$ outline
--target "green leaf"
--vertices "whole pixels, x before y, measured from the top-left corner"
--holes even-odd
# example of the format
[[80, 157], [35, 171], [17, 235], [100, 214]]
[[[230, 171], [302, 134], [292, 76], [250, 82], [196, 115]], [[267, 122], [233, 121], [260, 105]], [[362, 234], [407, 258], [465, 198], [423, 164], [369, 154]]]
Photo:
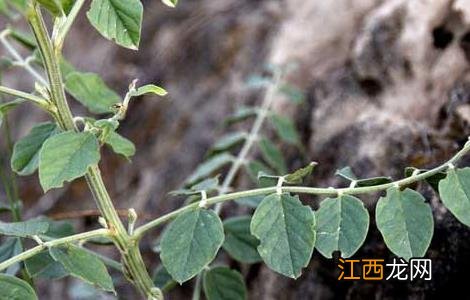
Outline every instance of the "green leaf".
[[439, 193], [443, 203], [459, 221], [468, 226], [470, 226], [470, 169], [469, 167], [461, 169], [449, 169], [446, 178], [439, 183]]
[[31, 277], [36, 278], [48, 279], [50, 280], [63, 278], [69, 274], [64, 268], [61, 263], [54, 260], [50, 255], [48, 251], [44, 251], [26, 260], [25, 261], [25, 266], [28, 273]]
[[300, 142], [300, 138], [296, 128], [294, 124], [289, 118], [274, 114], [270, 117], [271, 121], [275, 128], [277, 133], [282, 140], [288, 143], [298, 145]]
[[39, 177], [41, 185], [46, 192], [52, 188], [62, 187], [65, 181], [71, 181], [86, 174], [88, 167], [98, 163], [100, 159], [99, 147], [97, 139], [92, 133], [87, 132], [81, 133], [69, 132], [65, 132], [56, 135], [48, 139], [44, 144], [40, 153], [39, 164]]
[[49, 228], [49, 223], [43, 220], [35, 219], [36, 220], [31, 220], [20, 222], [14, 222], [10, 223], [0, 222], [0, 234], [12, 236], [22, 237], [26, 237], [43, 234], [47, 232]]
[[132, 98], [133, 97], [140, 96], [147, 94], [154, 94], [160, 96], [165, 96], [169, 93], [166, 90], [161, 87], [151, 84], [150, 84], [139, 87], [136, 91], [135, 91], [131, 93]]
[[313, 212], [309, 206], [303, 206], [298, 197], [285, 193], [281, 195], [275, 194], [267, 196], [257, 208], [252, 219], [251, 226], [251, 233], [260, 240], [260, 246], [258, 246], [258, 251], [266, 264], [275, 271], [292, 278], [299, 278], [302, 268], [307, 266], [310, 260], [313, 250], [315, 242], [315, 217]]
[[112, 148], [115, 153], [122, 155], [128, 159], [134, 155], [136, 151], [135, 145], [131, 141], [117, 133], [113, 131], [111, 131], [108, 136], [106, 140], [106, 143]]
[[108, 87], [98, 74], [92, 73], [72, 72], [66, 77], [65, 86], [68, 93], [69, 93], [77, 100], [85, 106], [93, 113], [107, 113], [112, 112], [112, 106], [121, 101], [120, 96]]
[[348, 166], [336, 171], [335, 175], [337, 175], [349, 181], [355, 181], [356, 183], [355, 187], [360, 187], [373, 186], [385, 184], [389, 183], [393, 181], [391, 177], [383, 177], [385, 176], [378, 177], [374, 177], [363, 179], [358, 179], [357, 177], [349, 166]]
[[207, 300], [243, 300], [247, 299], [247, 291], [243, 277], [240, 273], [227, 267], [219, 266], [218, 267], [214, 267], [204, 273], [203, 284], [204, 292]]
[[328, 198], [321, 202], [319, 210], [315, 214], [317, 222], [317, 239], [315, 247], [322, 255], [328, 258], [332, 258], [333, 251], [340, 251], [343, 258], [351, 257], [359, 248], [363, 243], [367, 235], [369, 224], [369, 215], [367, 210], [359, 199], [349, 195], [343, 195], [337, 198]]
[[176, 7], [176, 6], [178, 2], [178, 0], [162, 0], [162, 4], [163, 3], [168, 6], [173, 8]]
[[386, 245], [394, 254], [407, 260], [413, 257], [420, 257], [424, 256], [430, 244], [432, 238], [434, 227], [432, 212], [429, 204], [425, 203], [424, 197], [417, 192], [410, 189], [406, 189], [402, 191], [395, 187], [387, 189], [386, 197], [381, 197], [377, 203], [376, 212], [376, 220], [377, 226], [383, 237]]
[[348, 166], [336, 171], [335, 174], [349, 181], [356, 181], [357, 179], [357, 177], [352, 170], [351, 167]]
[[11, 166], [14, 171], [21, 175], [29, 175], [35, 172], [38, 167], [39, 161], [39, 154], [43, 144], [48, 138], [60, 132], [55, 123], [42, 123], [35, 126], [28, 135], [21, 139], [15, 144], [11, 160]]
[[305, 167], [298, 170], [290, 174], [285, 175], [284, 177], [284, 181], [289, 184], [298, 184], [302, 183], [304, 178], [310, 176], [313, 170], [317, 164], [316, 162], [311, 162], [310, 164]]
[[181, 214], [173, 221], [164, 232], [161, 242], [161, 261], [173, 278], [180, 284], [192, 278], [214, 259], [224, 240], [223, 224], [217, 215], [212, 210], [198, 209]]
[[282, 176], [279, 176], [269, 175], [262, 172], [261, 171], [258, 175], [258, 180], [260, 188], [261, 187], [270, 187], [275, 186], [278, 184], [279, 180]]
[[114, 40], [117, 44], [130, 49], [137, 50], [139, 45], [140, 40], [143, 12], [143, 6], [139, 0], [93, 0], [90, 9], [87, 13], [87, 16], [91, 24], [107, 39]]
[[217, 141], [215, 143], [212, 147], [212, 151], [215, 152], [224, 151], [230, 149], [235, 146], [241, 143], [247, 138], [248, 134], [245, 132], [233, 132], [235, 133], [230, 133], [222, 137]]
[[48, 10], [54, 16], [67, 15], [70, 11], [71, 8], [74, 2], [74, 0], [37, 0], [40, 4]]
[[251, 117], [253, 117], [257, 115], [259, 111], [259, 109], [255, 107], [248, 107], [242, 106], [236, 110], [234, 114], [225, 119], [224, 124], [225, 125], [231, 125], [245, 120]]
[[246, 169], [250, 178], [256, 183], [258, 183], [258, 176], [260, 172], [271, 175], [273, 172], [270, 168], [260, 161], [256, 160], [249, 161], [248, 164], [245, 164]]
[[261, 195], [256, 195], [258, 196], [251, 196], [239, 198], [234, 201], [241, 205], [242, 205], [254, 208], [259, 207], [257, 206], [261, 203], [265, 196]]
[[114, 292], [114, 288], [112, 280], [104, 264], [97, 256], [74, 245], [67, 245], [62, 247], [54, 247], [49, 249], [49, 253], [53, 259], [61, 263], [65, 270], [69, 272], [73, 276], [78, 278], [86, 282], [99, 287], [106, 291]]
[[222, 153], [212, 157], [203, 163], [199, 165], [195, 172], [185, 181], [189, 185], [193, 184], [202, 179], [210, 175], [217, 170], [228, 164], [233, 162], [235, 158], [233, 155], [226, 153]]
[[4, 103], [0, 103], [0, 114], [5, 114], [9, 112], [10, 110], [15, 108], [19, 105], [23, 103], [27, 102], [27, 100], [20, 98], [19, 98], [12, 101]]
[[292, 102], [296, 104], [300, 104], [304, 102], [305, 100], [305, 95], [302, 90], [294, 86], [285, 84], [286, 85], [281, 86], [279, 90], [282, 94], [283, 94]]
[[287, 169], [285, 161], [281, 151], [269, 140], [265, 138], [260, 140], [259, 145], [262, 155], [265, 161], [279, 173], [277, 174], [285, 174]]
[[250, 230], [251, 216], [243, 216], [239, 217], [230, 218], [224, 221], [225, 240], [222, 248], [229, 253], [231, 257], [243, 263], [255, 263], [262, 260], [257, 251], [257, 246], [259, 245], [259, 241], [251, 234]]
[[34, 290], [29, 284], [22, 280], [13, 276], [2, 274], [0, 274], [0, 299], [5, 300], [37, 300], [38, 298]]
[[363, 179], [360, 179], [356, 181], [356, 187], [360, 187], [373, 186], [385, 184], [393, 182], [392, 178], [391, 177], [387, 177], [383, 176], [381, 177], [375, 177]]
[[[446, 172], [439, 172], [426, 178], [425, 179], [426, 183], [428, 183], [432, 188], [435, 192], [439, 193], [439, 182], [445, 178], [446, 178], [447, 174]], [[419, 173], [427, 172], [429, 170], [423, 169], [419, 169], [412, 167], [409, 167], [405, 168], [405, 177], [409, 177], [417, 170], [419, 170]]]
[[155, 271], [152, 277], [152, 279], [156, 287], [161, 288], [162, 292], [166, 292], [173, 288], [176, 284], [176, 283], [168, 272], [163, 265], [160, 265]]
[[[4, 240], [3, 242], [0, 246], [0, 262], [2, 262], [6, 260], [23, 252], [23, 250], [20, 238], [13, 237], [9, 237], [5, 239]], [[17, 273], [20, 268], [19, 264], [18, 263], [9, 267], [6, 271], [7, 274], [9, 274], [13, 275]]]
[[173, 191], [172, 190], [169, 194], [174, 196], [183, 195], [189, 196], [190, 195], [199, 194], [203, 191], [210, 192], [217, 190], [219, 186], [219, 182], [218, 175], [217, 177], [209, 178], [202, 181], [190, 187], [190, 189], [184, 189]]

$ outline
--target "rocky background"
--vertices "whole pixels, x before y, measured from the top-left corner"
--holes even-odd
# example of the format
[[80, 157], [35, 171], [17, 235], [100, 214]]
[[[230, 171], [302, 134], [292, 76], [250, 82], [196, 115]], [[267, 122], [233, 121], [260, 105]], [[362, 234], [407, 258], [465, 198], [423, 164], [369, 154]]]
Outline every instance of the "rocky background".
[[[288, 75], [288, 81], [305, 92], [306, 103], [295, 107], [280, 96], [274, 109], [294, 117], [307, 152], [303, 155], [284, 145], [292, 169], [312, 159], [320, 163], [310, 184], [325, 186], [345, 184], [334, 176], [335, 170], [349, 164], [360, 177], [387, 175], [400, 178], [406, 166], [426, 168], [445, 162], [468, 138], [470, 113], [470, 0], [338, 0], [325, 1], [285, 0], [182, 0], [177, 9], [166, 8], [158, 1], [144, 1], [145, 13], [141, 50], [136, 52], [119, 48], [98, 36], [82, 14], [66, 45], [66, 57], [80, 69], [100, 73], [109, 85], [124, 94], [131, 79], [139, 78], [141, 83], [155, 82], [162, 85], [170, 91], [169, 101], [150, 98], [135, 102], [120, 131], [136, 143], [138, 151], [131, 164], [106, 150], [102, 167], [105, 179], [117, 206], [123, 209], [133, 206], [145, 221], [181, 206], [182, 202], [168, 197], [168, 192], [179, 187], [183, 181], [201, 161], [212, 142], [225, 131], [219, 125], [238, 105], [262, 103], [262, 93], [249, 90], [245, 82], [248, 76], [262, 72], [266, 64], [294, 64], [298, 67]], [[435, 234], [427, 256], [433, 260], [433, 280], [412, 282], [385, 281], [337, 282], [338, 271], [335, 260], [325, 260], [317, 251], [302, 277], [295, 281], [277, 275], [263, 265], [241, 266], [222, 255], [219, 260], [240, 269], [247, 279], [250, 299], [419, 299], [445, 296], [452, 292], [466, 291], [466, 272], [470, 264], [470, 230], [459, 223], [441, 204], [435, 193], [424, 184], [418, 188], [432, 205], [435, 219]], [[79, 231], [96, 224], [94, 205], [84, 181], [77, 181], [63, 190], [42, 195], [37, 178], [33, 176], [20, 180], [21, 195], [25, 202], [26, 216], [47, 215], [56, 219], [72, 217]], [[370, 209], [372, 221], [366, 242], [356, 257], [392, 259], [373, 221], [377, 195], [362, 197]], [[12, 119], [14, 137], [23, 136], [35, 121], [44, 119], [44, 115], [25, 107], [16, 111]], [[66, 286], [63, 281], [41, 283], [43, 299], [72, 299], [71, 279]], [[158, 256], [150, 250], [159, 233], [155, 232], [142, 243], [149, 269], [158, 266]], [[5, 83], [22, 89], [30, 85], [26, 73], [15, 73], [5, 78]], [[191, 295], [191, 282], [169, 293], [169, 299], [188, 299]], [[118, 287], [122, 299], [136, 299], [134, 291], [125, 284]], [[223, 215], [228, 216], [242, 212], [234, 203], [225, 207]], [[235, 186], [241, 188], [248, 184], [244, 176], [239, 177]], [[315, 208], [320, 198], [302, 197]], [[73, 104], [74, 112], [83, 113], [78, 105]], [[105, 250], [108, 255], [116, 255], [112, 249]]]

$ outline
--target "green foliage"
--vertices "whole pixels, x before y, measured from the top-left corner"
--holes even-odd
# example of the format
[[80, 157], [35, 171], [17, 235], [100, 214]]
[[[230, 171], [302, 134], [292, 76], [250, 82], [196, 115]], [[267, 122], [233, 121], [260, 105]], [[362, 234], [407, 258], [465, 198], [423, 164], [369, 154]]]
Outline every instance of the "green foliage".
[[306, 267], [312, 254], [316, 238], [315, 229], [315, 217], [313, 212], [310, 207], [302, 205], [298, 197], [283, 193], [282, 195], [274, 194], [267, 196], [258, 207], [255, 212], [251, 224], [251, 233], [261, 241], [258, 250], [260, 255], [268, 266], [275, 271], [292, 278], [299, 278], [302, 268]]
[[55, 16], [66, 15], [69, 13], [74, 1], [75, 0], [36, 0], [44, 7]]
[[91, 24], [107, 39], [114, 40], [117, 44], [130, 49], [137, 50], [140, 42], [141, 29], [143, 14], [143, 6], [139, 0], [93, 0], [90, 9], [87, 14], [87, 16]]
[[15, 144], [11, 160], [11, 166], [14, 171], [21, 175], [29, 175], [35, 172], [39, 164], [39, 154], [43, 144], [48, 138], [58, 133], [59, 131], [56, 124], [48, 122], [46, 123], [41, 123], [35, 126], [28, 135], [21, 139]]
[[168, 94], [166, 90], [161, 87], [151, 84], [150, 84], [139, 87], [136, 91], [131, 92], [131, 96], [134, 97], [140, 96], [148, 94], [154, 94], [160, 96], [165, 96]]
[[199, 209], [195, 209], [182, 214], [175, 219], [169, 226], [164, 233], [161, 242], [161, 252], [160, 256], [163, 264], [174, 279], [181, 284], [195, 276], [208, 264], [214, 259], [224, 240], [223, 224], [217, 215], [212, 210]]
[[38, 298], [35, 292], [29, 284], [24, 281], [20, 279], [10, 275], [0, 274], [0, 299], [5, 300], [37, 300]]
[[300, 144], [300, 137], [294, 124], [289, 118], [275, 114], [273, 114], [270, 119], [275, 128], [277, 133], [282, 140], [286, 142], [291, 144], [298, 145]]
[[[12, 152], [11, 168], [20, 175], [29, 175], [39, 168], [39, 180], [45, 192], [85, 175], [101, 215], [100, 222], [102, 229], [76, 234], [70, 223], [50, 221], [46, 218], [22, 220], [14, 176], [0, 176], [11, 206], [0, 202], [0, 212], [11, 215], [11, 223], [0, 222], [0, 234], [6, 236], [0, 246], [1, 271], [7, 274], [0, 274], [0, 299], [38, 299], [33, 290], [27, 283], [37, 279], [53, 280], [71, 275], [85, 282], [78, 289], [87, 291], [86, 298], [97, 298], [99, 292], [90, 292], [90, 284], [105, 291], [114, 292], [114, 286], [106, 266], [122, 272], [139, 290], [144, 298], [161, 300], [160, 289], [166, 291], [197, 276], [198, 287], [201, 280], [206, 299], [246, 299], [247, 293], [242, 274], [226, 267], [211, 265], [221, 247], [231, 258], [243, 264], [264, 262], [273, 270], [288, 277], [297, 278], [310, 261], [315, 247], [324, 257], [331, 258], [334, 251], [339, 251], [342, 257], [352, 257], [365, 241], [369, 227], [369, 214], [363, 203], [354, 194], [387, 191], [386, 196], [379, 199], [376, 208], [376, 224], [387, 246], [393, 253], [406, 259], [424, 256], [430, 244], [434, 228], [431, 207], [419, 193], [408, 188], [423, 180], [439, 193], [443, 203], [460, 222], [470, 226], [470, 168], [458, 169], [454, 166], [470, 149], [470, 141], [449, 161], [431, 170], [406, 168], [404, 179], [394, 181], [389, 177], [358, 178], [349, 166], [335, 172], [350, 184], [345, 188], [323, 188], [303, 186], [317, 164], [313, 162], [300, 169], [287, 174], [288, 164], [282, 149], [288, 147], [304, 154], [301, 138], [293, 119], [271, 111], [275, 98], [281, 94], [296, 106], [306, 101], [304, 92], [291, 83], [284, 82], [286, 67], [268, 67], [264, 76], [251, 77], [246, 87], [270, 89], [259, 106], [240, 107], [223, 123], [227, 126], [237, 125], [234, 130], [222, 135], [210, 149], [206, 158], [187, 179], [184, 186], [169, 194], [186, 196], [185, 206], [136, 228], [137, 215], [133, 209], [129, 209], [127, 231], [113, 205], [97, 166], [100, 159], [100, 147], [107, 145], [116, 153], [130, 159], [136, 152], [134, 144], [117, 132], [133, 98], [149, 94], [166, 96], [167, 90], [152, 84], [136, 87], [137, 80], [133, 81], [123, 99], [96, 74], [79, 72], [63, 56], [64, 39], [85, 1], [67, 0], [40, 0], [30, 3], [24, 0], [0, 0], [0, 13], [13, 20], [21, 12], [29, 23], [33, 33], [25, 33], [12, 27], [2, 33], [2, 43], [10, 50], [0, 61], [0, 72], [15, 67], [22, 67], [34, 77], [32, 94], [0, 86], [0, 91], [15, 100], [0, 103], [0, 127], [7, 113], [28, 100], [48, 114], [54, 122], [37, 124], [27, 135], [16, 142]], [[92, 0], [86, 17], [102, 36], [130, 49], [137, 49], [141, 38], [143, 7], [140, 0]], [[170, 221], [157, 241], [162, 263], [151, 279], [140, 256], [139, 241], [148, 230]], [[65, 98], [65, 90], [93, 114], [110, 114], [102, 119], [85, 116], [73, 116]], [[88, 242], [97, 245], [115, 245], [119, 250], [121, 262], [116, 262], [86, 248]], [[219, 217], [223, 203], [230, 200], [245, 206], [246, 215], [228, 217], [223, 223]], [[302, 204], [299, 197], [288, 192], [331, 196], [322, 201], [317, 212]], [[245, 171], [259, 188], [236, 192], [234, 182], [244, 182], [239, 170]], [[275, 132], [275, 138], [266, 138], [262, 128], [267, 118]], [[23, 241], [27, 237], [38, 243], [23, 254]], [[38, 6], [50, 12], [47, 22], [37, 10]], [[174, 8], [178, 0], [161, 0], [165, 4]], [[29, 56], [24, 58], [15, 46], [21, 46]], [[308, 161], [306, 157], [298, 156], [295, 163]], [[20, 272], [26, 281], [10, 276]], [[250, 131], [245, 124], [254, 120]], [[9, 131], [5, 144], [11, 144]], [[200, 296], [197, 287], [194, 300]], [[212, 205], [216, 205], [214, 210], [207, 209]]]
[[39, 278], [53, 280], [62, 278], [68, 275], [68, 273], [65, 269], [60, 262], [54, 260], [50, 255], [48, 251], [44, 251], [26, 260], [25, 261], [25, 266], [28, 273], [32, 278]]
[[89, 73], [73, 72], [67, 76], [65, 84], [68, 92], [77, 100], [89, 109], [92, 113], [107, 113], [112, 112], [112, 105], [121, 101], [120, 97], [106, 85], [102, 79], [97, 74]]
[[222, 248], [234, 258], [234, 259], [243, 263], [253, 263], [260, 262], [261, 258], [256, 250], [260, 242], [251, 234], [250, 230], [251, 216], [242, 216], [230, 218], [224, 221], [225, 240]]
[[65, 181], [70, 181], [84, 175], [87, 171], [89, 166], [97, 164], [100, 158], [98, 141], [94, 135], [90, 133], [63, 132], [48, 139], [44, 144], [40, 153], [39, 164], [39, 177], [41, 185], [45, 192], [53, 188], [62, 187]]
[[322, 255], [328, 258], [332, 258], [333, 251], [340, 251], [343, 258], [351, 257], [359, 248], [363, 243], [367, 235], [369, 224], [369, 216], [368, 212], [360, 200], [350, 195], [342, 195], [336, 198], [328, 198], [322, 201], [319, 210], [315, 212], [317, 223], [317, 239], [315, 247]]
[[439, 191], [443, 203], [459, 221], [468, 226], [470, 226], [470, 168], [458, 169], [453, 168], [449, 170], [445, 179], [439, 182]]
[[227, 267], [221, 266], [217, 266], [219, 267], [214, 267], [204, 273], [203, 282], [204, 292], [207, 300], [242, 300], [247, 299], [247, 292], [243, 277], [240, 273]]
[[260, 141], [259, 145], [262, 155], [265, 161], [280, 174], [282, 174], [286, 173], [287, 167], [286, 168], [286, 163], [283, 156], [281, 151], [276, 147], [276, 145], [269, 140], [265, 138], [264, 138]]
[[99, 287], [106, 291], [114, 292], [114, 288], [112, 280], [103, 262], [96, 256], [76, 246], [70, 245], [66, 245], [61, 247], [54, 247], [49, 249], [49, 253], [54, 260], [61, 263], [64, 268], [69, 274], [89, 283]]
[[106, 139], [106, 143], [112, 148], [115, 153], [122, 155], [128, 159], [134, 155], [136, 151], [135, 145], [129, 140], [128, 139], [113, 131], [111, 132], [110, 132]]
[[170, 7], [174, 7], [172, 8], [176, 7], [176, 6], [178, 2], [178, 0], [162, 0], [162, 2], [166, 5]]
[[224, 166], [234, 161], [235, 157], [232, 155], [225, 152], [214, 156], [200, 165], [198, 167], [195, 171], [185, 182], [189, 185], [193, 184], [202, 179], [210, 175]]
[[0, 234], [11, 236], [26, 237], [43, 234], [47, 232], [49, 228], [49, 223], [45, 221], [38, 219], [30, 220], [22, 222], [18, 222], [8, 223], [0, 222]]
[[426, 251], [430, 244], [433, 233], [434, 225], [432, 213], [430, 206], [426, 203], [422, 195], [410, 189], [406, 189], [402, 191], [395, 187], [388, 188], [386, 197], [381, 197], [377, 203], [376, 212], [376, 220], [377, 226], [381, 233], [387, 246], [394, 254], [407, 260], [413, 257], [421, 257], [425, 255]]

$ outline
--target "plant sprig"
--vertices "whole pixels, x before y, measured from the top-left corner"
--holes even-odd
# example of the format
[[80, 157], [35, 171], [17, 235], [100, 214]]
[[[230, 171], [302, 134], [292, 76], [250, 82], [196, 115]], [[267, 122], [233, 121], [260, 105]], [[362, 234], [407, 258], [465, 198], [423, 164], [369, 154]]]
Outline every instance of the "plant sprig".
[[[283, 153], [271, 139], [262, 136], [261, 127], [268, 118], [279, 141], [303, 150], [301, 139], [291, 119], [273, 112], [271, 107], [280, 92], [298, 105], [304, 101], [302, 93], [282, 80], [280, 69], [273, 68], [273, 78], [252, 78], [251, 84], [267, 90], [261, 107], [241, 108], [225, 123], [229, 124], [255, 117], [250, 132], [234, 132], [217, 141], [206, 159], [188, 179], [185, 188], [172, 193], [189, 197], [184, 206], [137, 227], [137, 213], [130, 207], [126, 227], [120, 218], [104, 183], [98, 164], [101, 158], [100, 148], [108, 144], [117, 154], [130, 158], [136, 152], [133, 143], [118, 133], [120, 122], [125, 118], [132, 99], [148, 94], [164, 96], [168, 93], [162, 88], [149, 84], [138, 87], [134, 80], [123, 98], [109, 88], [99, 75], [76, 70], [61, 54], [68, 32], [86, 1], [7, 1], [7, 9], [16, 10], [25, 15], [35, 39], [26, 38], [10, 28], [0, 33], [0, 41], [11, 57], [13, 66], [24, 68], [36, 82], [31, 93], [0, 86], [0, 93], [20, 98], [0, 104], [0, 120], [12, 109], [28, 100], [51, 115], [52, 122], [37, 124], [28, 135], [16, 142], [11, 157], [12, 169], [20, 175], [29, 175], [38, 170], [40, 183], [45, 192], [84, 176], [101, 215], [98, 222], [103, 228], [75, 234], [71, 225], [58, 224], [44, 219], [21, 220], [13, 209], [13, 223], [0, 222], [0, 234], [19, 239], [29, 238], [39, 244], [0, 263], [1, 272], [24, 261], [26, 277], [56, 279], [65, 276], [73, 276], [109, 292], [116, 292], [105, 265], [119, 269], [145, 298], [163, 300], [162, 290], [172, 286], [169, 281], [185, 282], [197, 276], [194, 298], [198, 300], [202, 289], [208, 300], [220, 298], [218, 286], [230, 286], [235, 299], [246, 299], [246, 287], [241, 273], [227, 267], [210, 265], [222, 247], [233, 258], [243, 263], [265, 262], [270, 269], [291, 278], [297, 278], [308, 264], [315, 249], [328, 259], [338, 250], [344, 258], [354, 255], [363, 243], [369, 229], [369, 212], [357, 195], [387, 191], [378, 199], [376, 207], [376, 224], [391, 252], [406, 259], [424, 256], [430, 244], [434, 228], [431, 208], [422, 195], [408, 187], [421, 180], [429, 183], [439, 194], [445, 207], [463, 224], [470, 226], [470, 168], [459, 169], [455, 166], [470, 150], [470, 141], [446, 162], [430, 170], [407, 169], [405, 178], [393, 181], [388, 177], [358, 179], [349, 168], [343, 168], [336, 173], [350, 182], [348, 188], [313, 187], [301, 184], [314, 170], [315, 162], [286, 175], [287, 165]], [[143, 6], [139, 0], [92, 0], [86, 17], [101, 35], [123, 47], [136, 50], [140, 41]], [[158, 269], [165, 282], [157, 287], [150, 275], [142, 258], [139, 243], [146, 233], [167, 223], [159, 244], [162, 266]], [[13, 289], [26, 300], [38, 298], [28, 283], [11, 275], [0, 274], [0, 298], [9, 296]], [[219, 215], [223, 204], [234, 199], [255, 208], [253, 214], [229, 218], [222, 222]], [[119, 251], [121, 264], [81, 247], [85, 242], [112, 243]], [[261, 187], [234, 192], [233, 184], [242, 167]], [[67, 101], [68, 94], [83, 105], [95, 116], [74, 116]], [[297, 194], [326, 196], [316, 211], [301, 202]], [[32, 52], [28, 59], [21, 56], [9, 39], [16, 41]], [[54, 272], [40, 275], [32, 271], [37, 263], [42, 267], [54, 266]], [[50, 14], [54, 22], [50, 35], [43, 16], [44, 10]], [[229, 165], [221, 186], [215, 173]], [[177, 5], [177, 0], [162, 0], [170, 7]], [[17, 245], [9, 238], [5, 244], [8, 249]], [[252, 154], [254, 146], [258, 147], [260, 159]], [[241, 150], [235, 155], [230, 151], [239, 146]], [[101, 9], [108, 9], [107, 14], [101, 14]]]

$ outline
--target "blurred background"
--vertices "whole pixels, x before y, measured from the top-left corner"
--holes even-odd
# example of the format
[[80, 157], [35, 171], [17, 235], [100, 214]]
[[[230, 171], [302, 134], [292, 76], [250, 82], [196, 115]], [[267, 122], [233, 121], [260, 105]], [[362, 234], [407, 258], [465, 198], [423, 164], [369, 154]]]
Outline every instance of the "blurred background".
[[[282, 95], [277, 96], [274, 110], [293, 119], [300, 133], [304, 151], [280, 143], [291, 171], [312, 160], [320, 163], [308, 184], [318, 186], [345, 185], [334, 174], [336, 169], [350, 165], [359, 177], [386, 175], [401, 178], [405, 167], [429, 168], [445, 161], [468, 140], [470, 115], [470, 0], [342, 0], [321, 1], [289, 0], [182, 0], [176, 9], [167, 8], [158, 1], [143, 1], [145, 9], [141, 46], [138, 52], [121, 48], [99, 36], [82, 12], [66, 43], [64, 56], [80, 70], [100, 73], [108, 85], [123, 95], [134, 77], [141, 83], [155, 83], [166, 88], [170, 95], [164, 100], [150, 96], [134, 101], [119, 131], [137, 145], [137, 152], [131, 163], [105, 149], [101, 165], [105, 180], [116, 205], [126, 216], [128, 207], [136, 208], [142, 223], [182, 206], [184, 199], [168, 197], [167, 192], [178, 188], [204, 158], [211, 144], [229, 130], [220, 124], [241, 105], [260, 105], [264, 94], [262, 89], [252, 89], [247, 81], [250, 76], [264, 73], [267, 65], [294, 65], [285, 80], [303, 92], [306, 100], [300, 105], [294, 105]], [[424, 185], [416, 186], [432, 205], [435, 222], [435, 233], [427, 256], [433, 260], [433, 281], [338, 282], [336, 260], [326, 260], [316, 251], [309, 266], [298, 280], [284, 278], [261, 264], [241, 265], [222, 253], [217, 260], [240, 270], [247, 281], [250, 299], [419, 299], [439, 297], [466, 290], [466, 271], [470, 265], [470, 230], [458, 222], [442, 205], [433, 190]], [[57, 220], [72, 220], [77, 231], [96, 226], [97, 212], [84, 180], [78, 180], [62, 189], [43, 194], [36, 176], [20, 177], [19, 184], [25, 217], [44, 215]], [[39, 282], [41, 299], [112, 299], [112, 296], [99, 294], [71, 279]], [[370, 233], [356, 257], [392, 259], [373, 221], [376, 201], [380, 195], [360, 196], [367, 203], [371, 216]], [[21, 106], [9, 116], [13, 139], [26, 135], [34, 123], [45, 120], [47, 116], [29, 106]], [[16, 70], [3, 75], [3, 85], [24, 90], [32, 89], [31, 78], [24, 71]], [[150, 272], [159, 265], [158, 254], [153, 251], [160, 230], [154, 230], [141, 244]], [[193, 281], [171, 290], [167, 299], [190, 299]], [[137, 299], [135, 291], [119, 277], [116, 285], [121, 299]], [[230, 216], [246, 213], [248, 209], [232, 203], [225, 206], [221, 215]], [[233, 185], [237, 189], [254, 186], [242, 171]], [[101, 253], [117, 258], [113, 247], [96, 247]], [[303, 200], [316, 208], [320, 199], [302, 195]], [[79, 115], [87, 112], [71, 99], [73, 111]], [[272, 128], [268, 125], [262, 128], [265, 135], [272, 135]], [[250, 129], [250, 122], [238, 126]], [[0, 49], [0, 55], [6, 55], [5, 49]], [[461, 165], [470, 163], [467, 157]]]

